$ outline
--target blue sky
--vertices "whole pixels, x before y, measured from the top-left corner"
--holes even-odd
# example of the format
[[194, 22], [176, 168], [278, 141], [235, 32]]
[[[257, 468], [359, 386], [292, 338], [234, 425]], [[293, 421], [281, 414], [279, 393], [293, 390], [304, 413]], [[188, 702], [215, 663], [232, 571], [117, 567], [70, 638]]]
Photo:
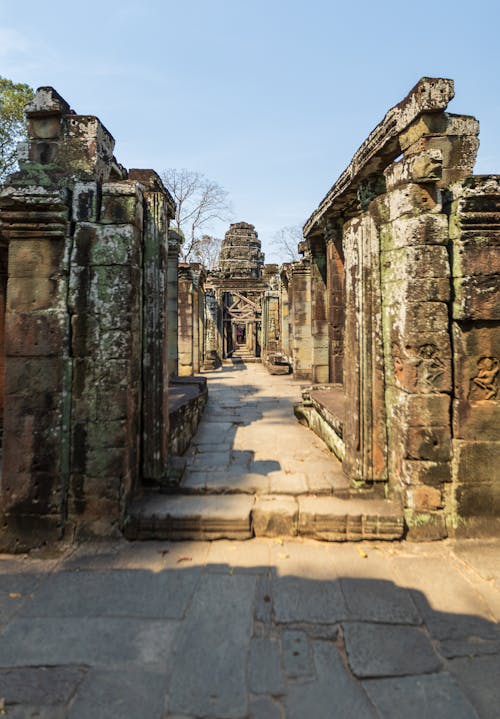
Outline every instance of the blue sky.
[[[234, 209], [234, 220], [255, 223], [269, 261], [276, 260], [267, 244], [280, 227], [304, 222], [342, 171], [359, 145], [390, 107], [401, 100], [422, 75], [454, 78], [456, 97], [449, 110], [477, 116], [481, 124], [481, 143], [476, 171], [480, 173], [500, 172], [498, 129], [500, 122], [500, 3], [487, 0], [416, 3], [318, 0], [108, 0], [62, 1], [0, 0], [0, 75], [34, 86], [53, 85], [78, 113], [98, 115], [116, 139], [116, 156], [126, 167], [187, 168], [205, 173], [228, 190]], [[221, 236], [226, 228], [218, 226], [211, 228]]]

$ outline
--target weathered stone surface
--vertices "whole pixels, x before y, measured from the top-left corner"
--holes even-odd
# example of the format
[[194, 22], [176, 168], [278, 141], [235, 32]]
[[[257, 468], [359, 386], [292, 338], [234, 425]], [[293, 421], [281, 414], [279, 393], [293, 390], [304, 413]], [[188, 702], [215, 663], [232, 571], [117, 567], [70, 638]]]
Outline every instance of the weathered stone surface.
[[446, 673], [365, 681], [363, 687], [380, 714], [385, 719], [398, 719], [403, 715], [409, 719], [419, 719], [427, 714], [430, 706], [434, 716], [451, 717], [458, 719], [477, 719], [476, 711], [450, 676]]
[[29, 603], [25, 608], [24, 615], [32, 617], [77, 617], [94, 616], [158, 618], [174, 619], [182, 617], [199, 578], [198, 573], [193, 570], [170, 573], [166, 571], [158, 574], [147, 571], [129, 570], [121, 570], [114, 572], [110, 572], [96, 581], [95, 573], [83, 571], [73, 572], [61, 572], [49, 577], [39, 590], [31, 594]]
[[160, 717], [164, 710], [167, 678], [164, 672], [152, 669], [145, 669], [139, 667], [121, 669], [120, 671], [111, 671], [100, 668], [89, 672], [79, 690], [68, 712], [68, 719], [84, 719], [98, 711], [102, 719], [118, 719], [125, 715], [131, 719], [140, 719], [146, 716], [151, 717]]
[[169, 497], [164, 495], [154, 496], [139, 500], [131, 507], [128, 522], [125, 528], [126, 536], [130, 538], [146, 538], [151, 537], [167, 539], [209, 539], [222, 538], [243, 539], [251, 537], [251, 512], [255, 498], [245, 495], [200, 497], [196, 496], [185, 496]]
[[71, 666], [46, 666], [44, 667], [23, 667], [8, 669], [0, 669], [0, 696], [8, 705], [15, 704], [25, 704], [41, 706], [63, 704], [67, 704], [85, 677], [87, 671], [85, 667]]
[[394, 539], [402, 536], [403, 528], [403, 520], [400, 508], [397, 504], [382, 500], [374, 500], [367, 503], [363, 500], [345, 500], [337, 498], [331, 498], [299, 497], [299, 516], [298, 531], [300, 535], [335, 541], [342, 540], [381, 538], [379, 539]]
[[357, 578], [353, 579], [341, 577], [340, 581], [350, 620], [378, 622], [386, 624], [398, 624], [419, 625], [422, 621], [409, 592], [388, 581]]
[[488, 657], [475, 657], [472, 661], [469, 657], [448, 662], [448, 669], [458, 683], [465, 694], [474, 707], [480, 719], [496, 719], [500, 697], [500, 686], [498, 680], [500, 669], [500, 655]]
[[438, 671], [442, 665], [427, 636], [421, 629], [414, 627], [383, 624], [357, 623], [343, 623], [343, 630], [349, 664], [354, 674], [359, 678], [393, 676], [403, 676], [407, 674], [423, 674]]
[[[284, 692], [284, 684], [281, 666], [279, 644], [277, 640], [265, 638], [253, 638], [250, 644], [249, 663], [248, 667], [249, 685], [250, 690], [256, 694], [264, 694], [277, 695]], [[287, 670], [286, 663], [285, 658], [285, 670]]]
[[248, 706], [245, 688], [246, 654], [242, 649], [250, 640], [253, 600], [255, 589], [255, 578], [251, 576], [232, 576], [211, 574], [202, 578], [190, 609], [182, 637], [176, 649], [177, 658], [169, 685], [168, 702], [168, 712], [173, 714], [202, 715], [207, 713], [225, 719], [238, 719], [247, 715]]
[[0, 666], [41, 666], [71, 664], [92, 665], [106, 668], [120, 656], [120, 663], [131, 663], [143, 666], [149, 664], [160, 664], [164, 669], [171, 656], [177, 623], [163, 619], [161, 620], [81, 616], [76, 622], [74, 618], [19, 618], [11, 622], [3, 633], [0, 649]]
[[318, 719], [330, 719], [334, 710], [338, 716], [355, 716], [361, 719], [374, 719], [376, 714], [360, 684], [356, 683], [345, 669], [335, 646], [326, 642], [313, 642], [314, 659], [317, 673], [317, 680], [303, 684], [295, 684], [290, 687], [286, 699], [286, 706], [287, 716], [291, 719], [301, 719], [309, 714], [314, 706], [314, 716]]
[[269, 495], [258, 498], [252, 510], [252, 525], [255, 536], [266, 536], [270, 537], [285, 536], [293, 536], [297, 533], [298, 506], [296, 501], [293, 497], [274, 495]]
[[279, 623], [300, 622], [334, 624], [348, 616], [344, 598], [338, 581], [329, 581], [319, 582], [312, 580], [305, 580], [294, 576], [274, 577], [272, 585], [273, 606], [275, 621]]
[[310, 644], [307, 636], [303, 631], [290, 630], [282, 632], [283, 660], [284, 670], [288, 677], [294, 679], [302, 679], [314, 676], [315, 670], [313, 662]]

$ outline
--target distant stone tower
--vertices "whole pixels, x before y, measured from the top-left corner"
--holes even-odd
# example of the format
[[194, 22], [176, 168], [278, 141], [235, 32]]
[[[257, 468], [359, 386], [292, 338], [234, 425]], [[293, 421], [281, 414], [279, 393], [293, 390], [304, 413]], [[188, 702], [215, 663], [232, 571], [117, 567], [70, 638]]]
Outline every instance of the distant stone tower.
[[219, 267], [222, 277], [258, 278], [262, 277], [262, 270], [264, 263], [264, 255], [261, 250], [261, 243], [253, 225], [245, 222], [230, 224], [230, 229], [226, 232], [219, 256]]

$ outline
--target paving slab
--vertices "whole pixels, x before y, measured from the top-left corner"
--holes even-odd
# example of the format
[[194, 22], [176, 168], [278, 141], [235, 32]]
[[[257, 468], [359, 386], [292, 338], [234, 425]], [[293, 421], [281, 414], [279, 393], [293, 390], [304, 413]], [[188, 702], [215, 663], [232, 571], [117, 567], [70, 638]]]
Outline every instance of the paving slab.
[[416, 608], [409, 591], [399, 587], [392, 582], [381, 580], [353, 578], [344, 578], [340, 580], [350, 619], [383, 623], [388, 624], [401, 624], [418, 625], [422, 623], [422, 619]]
[[0, 698], [3, 698], [6, 704], [23, 704], [38, 706], [64, 705], [68, 703], [85, 677], [88, 668], [79, 666], [44, 666], [40, 667], [20, 667], [5, 669], [0, 669]]
[[250, 702], [250, 712], [249, 719], [282, 719], [283, 714], [279, 704], [278, 704], [276, 700], [269, 697], [260, 697]]
[[484, 657], [470, 657], [452, 660], [447, 663], [447, 669], [452, 675], [477, 712], [481, 719], [498, 719], [500, 703], [500, 655]]
[[428, 637], [420, 628], [409, 626], [386, 625], [369, 623], [343, 623], [343, 632], [349, 664], [354, 674], [359, 678], [376, 677], [401, 676], [409, 674], [421, 674], [435, 672], [441, 670], [442, 662], [436, 654]]
[[33, 594], [23, 610], [23, 617], [120, 617], [181, 618], [199, 579], [200, 571], [195, 569], [187, 569], [181, 572], [174, 572], [166, 570], [156, 573], [145, 570], [112, 570], [107, 572], [85, 571], [62, 571], [47, 578], [41, 589]]
[[159, 664], [166, 668], [169, 661], [178, 623], [171, 620], [150, 620], [130, 618], [99, 617], [95, 618], [78, 617], [74, 618], [30, 618], [14, 618], [3, 632], [0, 644], [0, 667], [39, 666], [72, 664], [101, 666], [106, 668], [110, 665], [137, 664]]
[[100, 668], [91, 670], [79, 688], [78, 692], [68, 712], [67, 719], [89, 719], [93, 717], [100, 719], [140, 719], [162, 717], [164, 712], [167, 677], [165, 672], [144, 669], [141, 667], [123, 668], [119, 671], [111, 671]]
[[249, 690], [256, 694], [265, 694], [274, 695], [283, 694], [285, 687], [281, 664], [281, 657], [280, 646], [277, 639], [267, 638], [252, 638], [250, 645], [248, 676]]
[[235, 575], [211, 574], [202, 578], [183, 627], [183, 631], [176, 648], [176, 660], [169, 686], [168, 711], [172, 713], [200, 716], [214, 716], [220, 719], [242, 719], [248, 714], [248, 700], [246, 688], [246, 652], [244, 648], [249, 646], [252, 627], [253, 604], [255, 592], [255, 577], [248, 575]]
[[287, 630], [282, 632], [283, 662], [284, 670], [288, 677], [294, 679], [302, 679], [315, 676], [315, 668], [312, 657], [310, 642], [306, 633], [299, 630]]
[[314, 642], [313, 647], [313, 652], [317, 676], [316, 680], [306, 683], [295, 683], [290, 686], [285, 701], [287, 719], [304, 719], [304, 717], [314, 717], [314, 719], [331, 719], [335, 717], [350, 719], [377, 719], [377, 714], [369, 702], [362, 686], [352, 678], [343, 665], [338, 652], [335, 646], [326, 642]]
[[274, 620], [279, 623], [300, 622], [334, 624], [346, 618], [347, 612], [343, 595], [338, 581], [326, 581], [320, 582], [293, 576], [273, 577], [272, 588]]
[[364, 688], [380, 715], [385, 719], [421, 719], [432, 716], [432, 719], [478, 719], [478, 715], [471, 704], [449, 674], [444, 673], [438, 674], [402, 677], [363, 681]]

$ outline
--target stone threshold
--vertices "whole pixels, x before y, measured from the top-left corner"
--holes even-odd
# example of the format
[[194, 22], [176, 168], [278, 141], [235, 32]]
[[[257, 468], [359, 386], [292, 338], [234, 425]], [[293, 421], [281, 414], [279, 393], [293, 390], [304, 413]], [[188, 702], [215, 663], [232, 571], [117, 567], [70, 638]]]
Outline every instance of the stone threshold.
[[403, 514], [399, 505], [389, 500], [377, 499], [344, 499], [336, 497], [265, 495], [256, 497], [244, 494], [208, 496], [192, 495], [173, 496], [151, 493], [138, 500], [131, 506], [124, 528], [125, 538], [132, 540], [180, 540], [249, 539], [253, 537], [275, 537], [298, 536], [327, 541], [396, 540], [403, 538], [405, 526]]

